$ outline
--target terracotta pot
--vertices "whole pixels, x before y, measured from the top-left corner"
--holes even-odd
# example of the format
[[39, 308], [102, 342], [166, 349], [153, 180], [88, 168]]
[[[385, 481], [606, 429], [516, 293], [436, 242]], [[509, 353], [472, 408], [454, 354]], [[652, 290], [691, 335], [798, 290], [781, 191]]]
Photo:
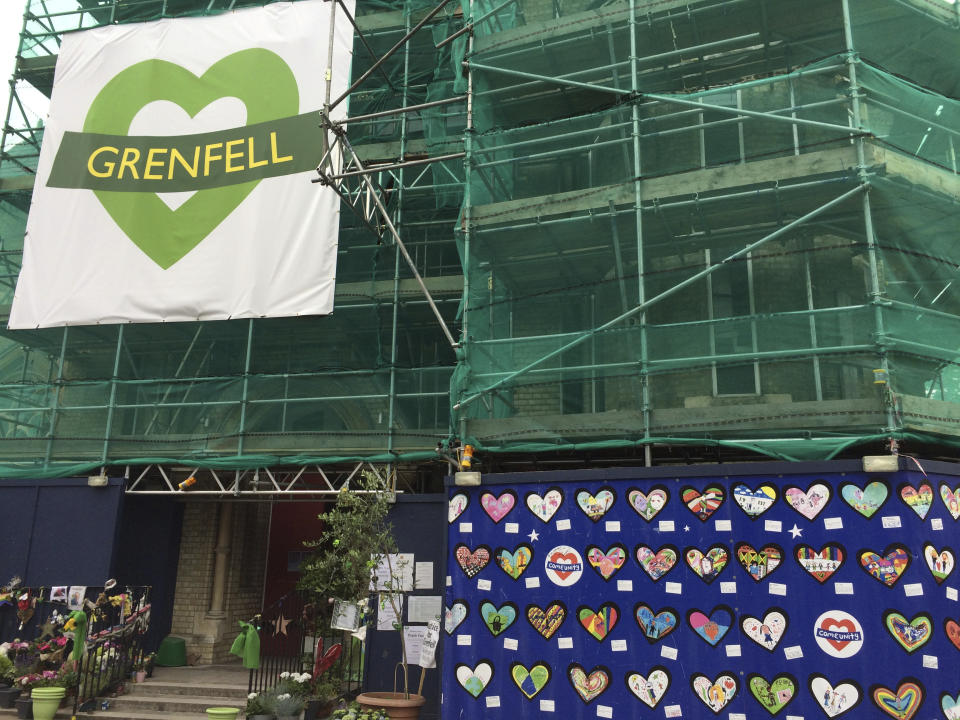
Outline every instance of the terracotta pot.
[[412, 693], [406, 699], [404, 693], [392, 692], [367, 692], [357, 696], [356, 701], [363, 706], [385, 709], [391, 720], [414, 719], [419, 718], [421, 708], [425, 702], [425, 696]]

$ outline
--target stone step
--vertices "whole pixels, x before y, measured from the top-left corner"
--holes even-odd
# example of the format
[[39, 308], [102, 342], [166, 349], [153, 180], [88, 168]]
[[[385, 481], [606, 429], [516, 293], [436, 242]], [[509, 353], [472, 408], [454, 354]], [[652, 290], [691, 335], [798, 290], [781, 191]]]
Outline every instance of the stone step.
[[77, 720], [105, 720], [109, 719], [122, 720], [208, 720], [206, 713], [187, 713], [172, 715], [168, 712], [142, 711], [130, 712], [132, 711], [125, 711], [119, 712], [112, 709], [105, 711], [99, 710], [94, 714], [90, 714], [82, 713], [77, 715]]
[[138, 696], [181, 695], [202, 696], [216, 698], [232, 698], [245, 700], [248, 693], [246, 685], [209, 684], [205, 683], [188, 684], [147, 679], [144, 683], [131, 683], [126, 685], [127, 694]]
[[[205, 713], [206, 708], [213, 707], [236, 707], [242, 709], [246, 706], [246, 698], [233, 698], [209, 697], [198, 695], [175, 695], [141, 696], [129, 694], [110, 699], [110, 710], [132, 714], [142, 712], [165, 713]], [[98, 718], [102, 714], [97, 712]]]

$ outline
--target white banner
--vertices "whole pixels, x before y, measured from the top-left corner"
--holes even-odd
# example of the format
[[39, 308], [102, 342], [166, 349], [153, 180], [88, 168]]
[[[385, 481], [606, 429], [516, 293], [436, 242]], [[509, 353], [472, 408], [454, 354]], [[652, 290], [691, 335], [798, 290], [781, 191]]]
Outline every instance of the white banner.
[[[310, 182], [323, 153], [318, 111], [324, 103], [331, 2], [311, 1], [280, 3], [213, 16], [104, 27], [63, 36], [28, 224], [22, 266], [9, 322], [12, 329], [75, 324], [203, 320], [330, 313], [333, 305], [340, 200], [333, 190]], [[348, 88], [353, 30], [339, 9], [335, 24], [332, 72], [332, 99]], [[345, 118], [345, 102], [334, 110], [333, 119]], [[355, 0], [345, 0], [352, 13]]]

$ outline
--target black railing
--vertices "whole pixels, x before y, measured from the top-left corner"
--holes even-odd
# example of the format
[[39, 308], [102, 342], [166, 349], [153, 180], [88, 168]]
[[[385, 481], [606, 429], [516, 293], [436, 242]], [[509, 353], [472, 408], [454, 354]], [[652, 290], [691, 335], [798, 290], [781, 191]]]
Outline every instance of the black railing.
[[131, 673], [142, 664], [144, 657], [143, 641], [149, 625], [150, 605], [127, 619], [124, 624], [100, 631], [88, 639], [84, 656], [77, 663], [77, 682], [73, 713], [95, 709], [97, 698], [114, 690], [130, 679]]

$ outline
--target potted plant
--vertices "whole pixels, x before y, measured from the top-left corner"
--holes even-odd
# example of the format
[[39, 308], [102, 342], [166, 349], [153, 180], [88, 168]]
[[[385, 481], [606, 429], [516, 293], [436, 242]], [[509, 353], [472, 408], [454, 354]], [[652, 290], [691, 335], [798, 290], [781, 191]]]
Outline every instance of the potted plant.
[[273, 716], [273, 707], [272, 698], [266, 693], [259, 693], [251, 692], [247, 697], [247, 702], [245, 710], [245, 716], [247, 720], [270, 720]]
[[14, 664], [6, 654], [0, 654], [0, 708], [13, 708], [16, 700], [20, 693], [20, 688], [14, 687], [15, 673]]
[[66, 692], [56, 671], [48, 670], [18, 677], [16, 683], [22, 689], [29, 692], [30, 712], [26, 715], [26, 708], [20, 703], [27, 698], [22, 697], [17, 700], [18, 717], [32, 717], [36, 720], [52, 720]]
[[277, 720], [299, 720], [300, 713], [303, 711], [305, 703], [301, 698], [290, 693], [281, 693], [276, 696], [273, 703], [273, 712], [275, 713]]
[[333, 712], [331, 716], [332, 720], [390, 720], [390, 717], [385, 710], [378, 708], [371, 708], [363, 706], [356, 702], [352, 702], [348, 707], [339, 709]]

